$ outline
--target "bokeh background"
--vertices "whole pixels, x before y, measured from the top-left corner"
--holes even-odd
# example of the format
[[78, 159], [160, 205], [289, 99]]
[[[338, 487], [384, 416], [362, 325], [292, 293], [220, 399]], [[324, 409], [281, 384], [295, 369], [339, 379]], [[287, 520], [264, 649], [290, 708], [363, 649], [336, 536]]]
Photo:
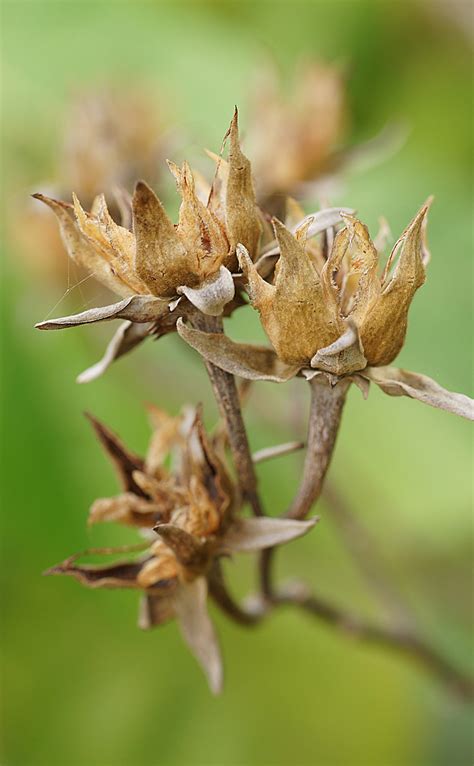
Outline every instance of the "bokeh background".
[[[227, 677], [224, 697], [212, 699], [199, 669], [182, 644], [175, 623], [145, 635], [136, 628], [136, 593], [87, 591], [71, 580], [41, 578], [41, 571], [75, 551], [93, 545], [126, 542], [131, 536], [110, 527], [86, 529], [86, 512], [93, 498], [116, 492], [115, 478], [81, 413], [87, 408], [118, 431], [136, 451], [144, 450], [148, 436], [144, 400], [177, 411], [184, 400], [203, 400], [209, 422], [216, 418], [207, 382], [196, 356], [173, 336], [145, 345], [88, 387], [74, 384], [75, 375], [99, 357], [112, 328], [93, 327], [48, 334], [34, 331], [33, 322], [85, 307], [86, 299], [74, 285], [70, 274], [44, 279], [24, 251], [29, 222], [18, 213], [31, 191], [46, 191], [55, 179], [67, 108], [76, 91], [106, 83], [118, 88], [147, 89], [168, 126], [171, 159], [202, 163], [202, 146], [218, 150], [235, 103], [239, 104], [244, 138], [249, 90], [262, 54], [274, 57], [288, 81], [301, 54], [343, 64], [347, 74], [351, 144], [370, 138], [388, 122], [404, 120], [411, 128], [402, 150], [378, 165], [349, 173], [331, 201], [354, 206], [373, 230], [384, 213], [397, 236], [430, 192], [436, 196], [430, 219], [431, 261], [428, 280], [412, 306], [408, 341], [397, 363], [429, 375], [450, 389], [470, 393], [471, 293], [471, 13], [467, 2], [181, 2], [15, 2], [3, 2], [4, 219], [3, 272], [3, 544], [2, 557], [3, 763], [7, 766], [260, 766], [280, 764], [330, 766], [465, 766], [473, 760], [470, 710], [414, 665], [376, 648], [359, 645], [300, 614], [282, 610], [256, 631], [241, 629], [215, 614], [224, 650]], [[472, 634], [472, 546], [469, 424], [404, 398], [392, 399], [373, 389], [365, 402], [356, 389], [350, 395], [329, 480], [369, 531], [375, 548], [397, 582], [424, 635], [461, 667], [468, 667]], [[279, 556], [278, 575], [304, 574], [323, 597], [375, 618], [387, 606], [374, 600], [322, 501], [322, 521], [311, 536], [290, 546]], [[246, 412], [254, 448], [301, 436], [306, 389], [300, 380], [284, 389], [265, 383], [255, 387]], [[302, 457], [290, 457], [259, 470], [267, 507], [276, 514], [291, 497]], [[250, 559], [230, 565], [237, 593], [252, 586], [253, 563]], [[256, 326], [249, 310], [233, 318], [229, 329], [236, 339], [252, 338]]]

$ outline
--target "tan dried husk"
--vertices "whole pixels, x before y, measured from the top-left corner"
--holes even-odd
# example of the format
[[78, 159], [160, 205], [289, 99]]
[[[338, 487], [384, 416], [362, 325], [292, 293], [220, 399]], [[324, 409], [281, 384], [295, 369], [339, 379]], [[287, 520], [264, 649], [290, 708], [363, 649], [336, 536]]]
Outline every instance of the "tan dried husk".
[[274, 283], [270, 284], [263, 279], [243, 248], [238, 251], [242, 268], [247, 280], [250, 300], [260, 313], [263, 326], [279, 358], [287, 365], [308, 366], [338, 374], [349, 374], [370, 365], [389, 364], [398, 353], [405, 339], [409, 306], [416, 290], [424, 281], [425, 261], [424, 226], [429, 205], [425, 205], [399, 239], [394, 250], [401, 249], [393, 275], [381, 281], [378, 275], [378, 254], [365, 225], [351, 215], [342, 214], [346, 226], [336, 235], [330, 254], [321, 269], [305, 242], [307, 223], [294, 233], [274, 218], [274, 227], [280, 250], [280, 257], [275, 269]]
[[168, 163], [182, 199], [177, 227], [173, 224], [159, 199], [145, 182], [137, 183], [132, 202], [133, 216], [132, 231], [116, 223], [110, 215], [103, 194], [96, 197], [88, 214], [74, 195], [74, 206], [40, 195], [34, 195], [50, 206], [58, 217], [64, 242], [70, 256], [110, 289], [122, 297], [134, 295], [151, 295], [164, 299], [172, 299], [182, 290], [202, 288], [199, 308], [213, 314], [221, 313], [224, 305], [233, 299], [234, 289], [231, 277], [221, 270], [236, 267], [235, 245], [241, 241], [256, 258], [261, 231], [260, 215], [257, 211], [250, 164], [240, 149], [237, 111], [228, 132], [230, 145], [227, 181], [205, 204], [198, 197], [192, 172], [187, 162], [180, 169], [173, 163]]
[[[140, 610], [139, 625], [144, 628], [152, 627], [174, 617], [178, 619], [184, 638], [206, 673], [212, 690], [218, 692], [222, 683], [222, 667], [217, 639], [206, 609], [207, 574], [215, 557], [242, 551], [253, 551], [289, 541], [309, 531], [317, 520], [303, 522], [275, 519], [238, 519], [236, 515], [240, 505], [239, 495], [224, 465], [224, 456], [220, 453], [222, 439], [211, 440], [205, 432], [200, 412], [187, 409], [178, 417], [171, 417], [152, 405], [149, 410], [154, 430], [146, 456], [142, 458], [127, 450], [118, 437], [99, 421], [89, 416], [98, 437], [117, 470], [123, 490], [119, 496], [98, 500], [91, 506], [89, 523], [112, 521], [157, 533], [156, 537], [138, 547], [144, 552], [141, 558], [108, 565], [78, 564], [76, 555], [49, 570], [47, 574], [65, 574], [92, 588], [130, 588], [144, 591], [145, 595]], [[170, 467], [165, 462], [170, 452], [173, 458]], [[103, 553], [124, 552], [107, 548]]]

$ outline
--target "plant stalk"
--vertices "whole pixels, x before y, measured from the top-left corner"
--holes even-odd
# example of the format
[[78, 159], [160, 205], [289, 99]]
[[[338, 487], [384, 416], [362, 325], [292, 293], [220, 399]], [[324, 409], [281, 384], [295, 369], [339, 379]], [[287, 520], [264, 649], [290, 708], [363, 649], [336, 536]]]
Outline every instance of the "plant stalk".
[[319, 498], [334, 449], [346, 396], [350, 383], [343, 380], [333, 387], [315, 378], [310, 382], [311, 396], [306, 453], [302, 477], [299, 488], [285, 516], [294, 519], [304, 519], [313, 505]]
[[[248, 501], [255, 516], [263, 516], [263, 511], [257, 488], [257, 478], [242, 413], [240, 399], [234, 376], [218, 367], [211, 362], [205, 361], [207, 371], [222, 416], [226, 424], [230, 448], [232, 455], [239, 485], [244, 499]], [[219, 333], [223, 332], [222, 318], [210, 316], [195, 312], [191, 319], [193, 325], [198, 329], [205, 332]]]

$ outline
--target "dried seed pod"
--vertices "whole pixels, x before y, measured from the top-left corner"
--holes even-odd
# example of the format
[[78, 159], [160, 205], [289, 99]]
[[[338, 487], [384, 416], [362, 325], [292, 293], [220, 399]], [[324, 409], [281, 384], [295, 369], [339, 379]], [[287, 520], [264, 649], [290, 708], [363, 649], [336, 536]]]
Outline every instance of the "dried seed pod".
[[[133, 526], [149, 534], [152, 527], [157, 536], [140, 546], [143, 557], [110, 565], [80, 565], [75, 555], [50, 570], [47, 574], [65, 574], [92, 588], [131, 588], [145, 591], [145, 599], [140, 605], [139, 627], [150, 628], [176, 616], [189, 647], [203, 667], [213, 691], [219, 692], [222, 682], [222, 667], [218, 642], [207, 612], [207, 578], [213, 563], [218, 557], [242, 551], [255, 551], [295, 539], [311, 529], [316, 520], [294, 521], [264, 518], [240, 519], [236, 514], [240, 501], [237, 491], [216, 448], [204, 429], [200, 411], [185, 411], [175, 419], [152, 406], [150, 412], [154, 432], [146, 458], [140, 458], [125, 448], [118, 437], [96, 419], [90, 418], [100, 442], [113, 462], [125, 491], [116, 497], [97, 500], [91, 507], [89, 523], [112, 521]], [[175, 459], [170, 468], [165, 467], [165, 459], [170, 451]], [[105, 549], [103, 553], [125, 552], [122, 549]]]

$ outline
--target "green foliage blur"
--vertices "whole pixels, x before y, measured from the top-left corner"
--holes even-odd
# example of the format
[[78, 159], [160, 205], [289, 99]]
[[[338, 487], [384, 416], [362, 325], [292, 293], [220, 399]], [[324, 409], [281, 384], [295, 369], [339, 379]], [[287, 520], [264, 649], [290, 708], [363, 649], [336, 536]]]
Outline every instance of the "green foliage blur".
[[[149, 432], [142, 402], [151, 401], [176, 413], [184, 401], [203, 400], [209, 424], [217, 416], [199, 359], [174, 336], [143, 346], [90, 386], [76, 386], [74, 376], [100, 356], [112, 326], [39, 334], [32, 325], [50, 313], [69, 285], [44, 283], [29, 273], [8, 214], [3, 252], [3, 534], [2, 563], [3, 765], [17, 766], [465, 766], [473, 760], [470, 712], [419, 668], [378, 648], [363, 646], [296, 612], [281, 611], [256, 630], [240, 629], [215, 613], [226, 664], [226, 691], [220, 699], [211, 698], [199, 668], [183, 646], [175, 623], [145, 634], [136, 629], [136, 593], [86, 590], [69, 578], [41, 578], [43, 569], [89, 546], [127, 542], [131, 536], [106, 525], [88, 530], [85, 517], [92, 499], [117, 492], [115, 477], [81, 412], [88, 409], [118, 431], [137, 452], [145, 448]], [[449, 389], [470, 393], [471, 277], [471, 55], [462, 2], [263, 2], [80, 2], [12, 1], [3, 2], [3, 99], [5, 127], [2, 149], [6, 208], [38, 190], [54, 171], [64, 110], [76, 89], [103, 83], [147, 85], [189, 140], [171, 159], [201, 161], [201, 147], [218, 148], [237, 102], [245, 135], [247, 90], [263, 52], [274, 56], [288, 80], [301, 54], [342, 62], [347, 69], [353, 143], [371, 138], [388, 122], [404, 119], [412, 128], [401, 152], [379, 165], [348, 176], [332, 203], [353, 206], [374, 232], [379, 214], [387, 217], [397, 237], [429, 193], [436, 195], [428, 229], [432, 255], [428, 280], [413, 302], [407, 343], [396, 364], [431, 376]], [[471, 632], [471, 507], [469, 423], [404, 398], [390, 398], [373, 389], [365, 402], [356, 389], [350, 394], [330, 479], [363, 522], [418, 619], [421, 632], [463, 668], [469, 665]], [[323, 597], [374, 618], [383, 613], [344, 547], [323, 501], [318, 509], [323, 519], [310, 536], [289, 546], [278, 558], [278, 576], [303, 575]], [[308, 400], [304, 384], [299, 380], [286, 387], [258, 383], [249, 402], [247, 417], [254, 449], [304, 435], [302, 414]], [[299, 455], [260, 468], [265, 505], [276, 514], [292, 496], [301, 460]], [[248, 559], [226, 565], [240, 595], [253, 588], [253, 561]], [[228, 323], [233, 338], [248, 339], [259, 329], [250, 309]], [[85, 308], [79, 290], [66, 297], [68, 311]], [[63, 301], [52, 314], [65, 314]]]

